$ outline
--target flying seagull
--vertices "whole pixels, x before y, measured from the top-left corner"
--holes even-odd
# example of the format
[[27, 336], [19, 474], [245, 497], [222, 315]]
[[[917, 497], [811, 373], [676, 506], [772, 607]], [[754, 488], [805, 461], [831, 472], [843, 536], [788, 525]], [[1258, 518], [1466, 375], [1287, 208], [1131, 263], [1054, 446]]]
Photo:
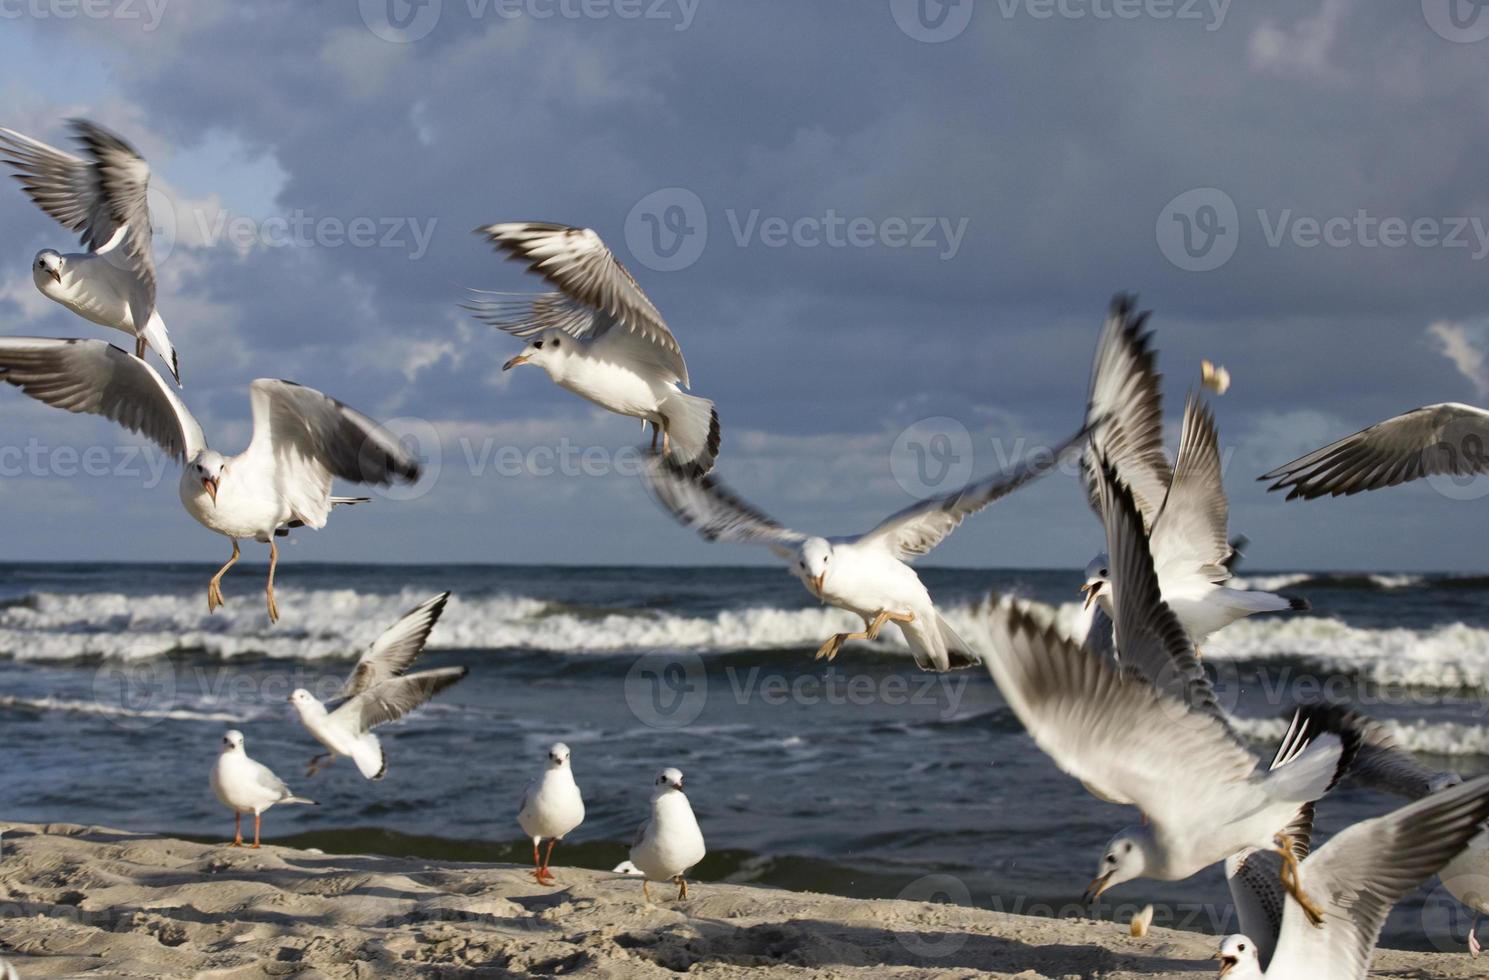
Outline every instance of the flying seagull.
[[1422, 407], [1384, 421], [1307, 454], [1257, 478], [1263, 481], [1275, 481], [1269, 490], [1289, 489], [1287, 499], [1313, 499], [1326, 495], [1338, 496], [1385, 488], [1436, 475], [1467, 477], [1489, 474], [1489, 410], [1457, 403], [1444, 403]]
[[220, 580], [240, 556], [239, 540], [253, 539], [270, 545], [270, 561], [266, 592], [270, 621], [278, 621], [273, 582], [279, 553], [274, 539], [299, 526], [323, 527], [333, 506], [367, 500], [331, 496], [333, 477], [364, 484], [387, 485], [397, 480], [415, 482], [421, 466], [392, 434], [367, 417], [316, 390], [283, 380], [257, 379], [249, 385], [254, 434], [246, 452], [228, 457], [209, 448], [201, 427], [167, 383], [147, 363], [110, 344], [97, 340], [0, 337], [0, 380], [53, 407], [105, 417], [154, 441], [184, 466], [178, 490], [186, 511], [205, 527], [232, 539], [232, 556], [208, 583], [209, 612], [223, 603]]
[[1237, 980], [1257, 980], [1264, 977], [1322, 980], [1365, 980], [1375, 945], [1391, 909], [1413, 890], [1451, 863], [1489, 819], [1489, 777], [1482, 777], [1406, 805], [1386, 815], [1359, 823], [1342, 831], [1297, 867], [1298, 883], [1323, 904], [1323, 922], [1317, 929], [1295, 902], [1286, 899], [1281, 928], [1271, 960], [1264, 973], [1256, 944], [1246, 935], [1231, 935], [1222, 942], [1217, 958], [1221, 961], [1219, 976]]
[[295, 796], [270, 769], [246, 755], [242, 732], [231, 729], [224, 735], [220, 754], [210, 773], [209, 781], [217, 799], [235, 813], [235, 838], [231, 846], [243, 846], [241, 820], [243, 813], [252, 813], [254, 817], [254, 848], [260, 848], [260, 827], [262, 812], [279, 803], [317, 805], [315, 801]]
[[143, 358], [147, 346], [154, 349], [180, 384], [178, 358], [156, 306], [156, 277], [152, 247], [153, 230], [147, 199], [150, 170], [145, 160], [123, 139], [95, 123], [75, 118], [69, 125], [88, 158], [80, 158], [14, 131], [0, 127], [0, 159], [13, 168], [27, 195], [45, 212], [79, 235], [86, 252], [63, 254], [49, 248], [37, 253], [32, 266], [33, 281], [44, 295], [92, 322], [134, 335], [136, 356]]
[[[552, 885], [557, 883], [550, 871], [550, 862], [554, 845], [583, 822], [585, 811], [581, 794], [573, 775], [568, 746], [560, 741], [549, 748], [544, 773], [529, 782], [518, 804], [517, 821], [524, 833], [532, 839], [534, 864], [533, 878], [540, 884]], [[539, 863], [539, 844], [544, 838], [549, 841], [547, 851]]]
[[539, 222], [509, 222], [476, 229], [498, 249], [557, 287], [557, 291], [536, 294], [479, 292], [464, 307], [485, 322], [528, 342], [527, 348], [504, 364], [503, 371], [525, 363], [543, 368], [554, 383], [614, 413], [634, 417], [653, 427], [653, 448], [660, 433], [665, 457], [694, 476], [709, 472], [721, 446], [719, 420], [712, 402], [680, 391], [691, 384], [678, 342], [638, 283], [593, 230]]
[[886, 622], [896, 623], [921, 669], [941, 671], [972, 666], [982, 661], [940, 615], [928, 591], [909, 563], [928, 553], [968, 517], [1054, 468], [1067, 450], [1085, 438], [1085, 428], [1048, 453], [1036, 453], [1011, 470], [965, 486], [945, 495], [921, 500], [892, 515], [864, 534], [831, 538], [812, 536], [788, 529], [745, 502], [712, 476], [690, 478], [653, 456], [643, 474], [653, 494], [675, 519], [708, 540], [764, 545], [786, 561], [808, 591], [827, 604], [853, 612], [865, 621], [865, 631], [834, 634], [817, 650], [816, 658], [832, 660], [848, 640], [875, 640]]
[[683, 775], [677, 768], [666, 768], [657, 775], [651, 797], [651, 813], [649, 818], [638, 827], [629, 855], [631, 862], [643, 877], [643, 895], [650, 900], [648, 883], [652, 881], [676, 883], [679, 890], [677, 900], [688, 898], [686, 874], [703, 859], [706, 853], [704, 838], [688, 799], [683, 790]]
[[306, 689], [296, 689], [289, 698], [306, 730], [329, 751], [310, 760], [307, 778], [342, 755], [351, 757], [365, 779], [383, 779], [387, 769], [386, 754], [373, 728], [403, 717], [467, 675], [468, 667], [443, 668], [413, 673], [406, 673], [422, 653], [428, 637], [451, 595], [447, 592], [420, 604], [382, 634], [361, 656], [339, 693], [340, 704], [330, 711]]
[[[1228, 502], [1223, 484], [1218, 434], [1211, 410], [1193, 393], [1186, 404], [1178, 454], [1171, 468], [1163, 452], [1161, 398], [1151, 333], [1144, 330], [1148, 313], [1134, 314], [1132, 298], [1120, 295], [1114, 300], [1100, 339], [1093, 372], [1088, 414], [1101, 413], [1109, 420], [1093, 436], [1084, 458], [1089, 495], [1099, 516], [1099, 480], [1093, 460], [1104, 457], [1127, 486], [1148, 530], [1153, 560], [1164, 600], [1198, 647], [1227, 625], [1254, 613], [1309, 609], [1308, 603], [1300, 598], [1227, 586], [1236, 552], [1228, 531]], [[1104, 551], [1088, 563], [1084, 585], [1087, 607], [1096, 602], [1107, 616], [1111, 615], [1110, 558]]]

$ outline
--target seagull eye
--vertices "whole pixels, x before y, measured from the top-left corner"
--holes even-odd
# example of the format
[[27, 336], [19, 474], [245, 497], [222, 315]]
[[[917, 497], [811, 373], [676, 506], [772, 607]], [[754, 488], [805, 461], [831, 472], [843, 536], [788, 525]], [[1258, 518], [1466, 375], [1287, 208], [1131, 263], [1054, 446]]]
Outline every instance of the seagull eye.
[[558, 349], [560, 345], [559, 339], [555, 339], [553, 342], [554, 349]]

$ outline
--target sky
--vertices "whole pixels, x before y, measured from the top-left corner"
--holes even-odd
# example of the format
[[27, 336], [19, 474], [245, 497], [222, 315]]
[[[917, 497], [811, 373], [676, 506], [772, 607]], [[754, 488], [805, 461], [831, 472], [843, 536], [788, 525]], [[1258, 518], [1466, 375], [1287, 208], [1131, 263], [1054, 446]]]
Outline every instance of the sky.
[[[66, 146], [65, 119], [84, 115], [124, 134], [151, 163], [160, 308], [179, 350], [186, 400], [216, 448], [235, 453], [248, 443], [248, 381], [281, 376], [318, 388], [384, 421], [419, 450], [431, 476], [296, 536], [286, 561], [653, 563], [726, 564], [772, 560], [745, 547], [704, 544], [658, 511], [635, 475], [639, 427], [554, 387], [539, 369], [500, 370], [521, 345], [460, 311], [464, 289], [537, 290], [539, 283], [471, 233], [491, 221], [544, 220], [594, 227], [635, 274], [682, 344], [696, 393], [716, 400], [725, 437], [717, 475], [786, 525], [821, 534], [861, 532], [918, 496], [999, 468], [1079, 427], [1096, 335], [1112, 294], [1131, 290], [1152, 313], [1172, 435], [1203, 358], [1227, 366], [1234, 386], [1216, 402], [1234, 530], [1248, 536], [1254, 569], [1489, 569], [1489, 483], [1412, 485], [1344, 500], [1286, 503], [1254, 477], [1308, 450], [1401, 411], [1442, 400], [1489, 404], [1489, 125], [1489, 9], [1463, 0], [1252, 2], [1205, 0], [352, 0], [236, 3], [177, 0], [0, 0], [0, 124]], [[175, 464], [108, 422], [49, 409], [0, 389], [0, 560], [220, 561], [230, 548], [180, 509]], [[1069, 466], [967, 523], [926, 561], [935, 565], [1081, 568], [1100, 544], [1100, 529]], [[0, 187], [0, 332], [128, 340], [79, 320], [35, 291], [28, 268], [37, 249], [77, 243], [14, 188]]]

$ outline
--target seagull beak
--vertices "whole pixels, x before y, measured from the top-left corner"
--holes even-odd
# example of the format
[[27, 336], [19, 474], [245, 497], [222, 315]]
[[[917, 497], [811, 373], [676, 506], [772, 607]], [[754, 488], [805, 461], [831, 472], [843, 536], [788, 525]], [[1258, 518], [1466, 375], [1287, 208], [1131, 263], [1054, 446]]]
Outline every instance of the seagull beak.
[[218, 485], [218, 481], [212, 478], [208, 477], [202, 480], [203, 487], [211, 498], [214, 504], [217, 499]]
[[54, 282], [61, 284], [61, 276], [60, 269], [48, 269], [48, 273]]
[[813, 577], [812, 582], [813, 590], [820, 598], [822, 591], [826, 574], [825, 572]]
[[1099, 589], [1099, 583], [1093, 582], [1087, 582], [1081, 586], [1080, 591], [1085, 594], [1085, 598], [1083, 606], [1083, 610], [1088, 609], [1095, 600]]
[[1221, 960], [1221, 965], [1217, 977], [1223, 977], [1238, 965], [1238, 959], [1234, 957], [1223, 956], [1217, 952], [1215, 958]]
[[1107, 888], [1113, 872], [1109, 872], [1091, 881], [1083, 896], [1083, 904], [1089, 905], [1095, 902]]
[[518, 366], [529, 362], [530, 358], [526, 355], [519, 355], [510, 359], [504, 364], [502, 369], [504, 372]]

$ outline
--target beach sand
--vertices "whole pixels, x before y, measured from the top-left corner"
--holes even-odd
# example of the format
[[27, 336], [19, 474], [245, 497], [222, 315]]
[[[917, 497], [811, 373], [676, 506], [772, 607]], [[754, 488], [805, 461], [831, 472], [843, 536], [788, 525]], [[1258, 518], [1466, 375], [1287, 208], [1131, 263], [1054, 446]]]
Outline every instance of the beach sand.
[[[521, 867], [352, 856], [268, 846], [256, 851], [75, 825], [3, 825], [1, 951], [25, 980], [44, 977], [500, 977], [556, 974], [607, 977], [1012, 977], [1059, 978], [1214, 977], [1214, 937], [1157, 929], [1137, 940], [1115, 923], [1019, 916], [941, 904], [859, 900], [738, 885], [697, 882], [687, 901], [674, 901], [675, 889], [653, 884], [653, 903], [644, 901], [639, 879], [557, 866], [559, 888], [538, 887]], [[1375, 972], [1431, 979], [1482, 976], [1481, 966], [1465, 955], [1382, 951]]]

